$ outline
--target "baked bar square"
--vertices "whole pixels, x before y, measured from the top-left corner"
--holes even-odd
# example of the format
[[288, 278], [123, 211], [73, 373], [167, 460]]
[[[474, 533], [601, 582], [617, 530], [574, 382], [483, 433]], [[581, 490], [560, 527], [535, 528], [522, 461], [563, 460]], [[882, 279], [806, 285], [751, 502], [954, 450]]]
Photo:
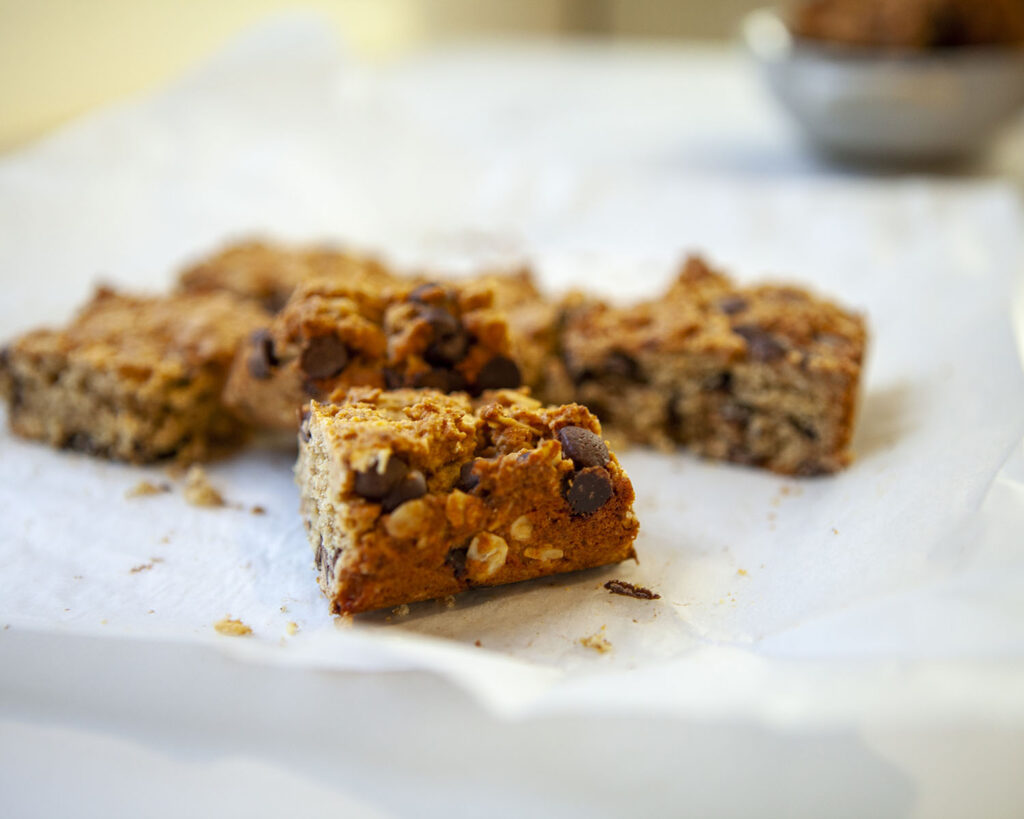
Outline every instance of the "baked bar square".
[[312, 398], [324, 400], [355, 386], [432, 388], [444, 392], [465, 391], [476, 395], [487, 389], [520, 386], [521, 372], [513, 359], [506, 316], [493, 307], [494, 292], [483, 282], [389, 286], [345, 283], [330, 277], [302, 283], [282, 310], [239, 351], [225, 393], [227, 401], [260, 428], [296, 431], [299, 409]]
[[268, 319], [261, 307], [223, 293], [148, 297], [131, 296], [102, 287], [69, 325], [61, 330], [39, 329], [16, 339], [0, 353], [0, 389], [7, 400], [9, 425], [16, 434], [62, 447], [139, 464], [173, 456], [187, 461], [202, 460], [233, 447], [244, 438], [245, 426], [222, 404], [221, 395], [236, 348], [245, 337]]
[[358, 388], [334, 405], [312, 401], [302, 422], [296, 475], [301, 494], [301, 509], [322, 588], [334, 613], [353, 613], [450, 595], [472, 587], [497, 585], [619, 562], [635, 556], [633, 545], [638, 529], [632, 484], [603, 439], [597, 418], [581, 405], [546, 406], [518, 391], [494, 391], [475, 401], [463, 394], [450, 395], [431, 390], [384, 390]]
[[848, 464], [866, 340], [863, 318], [796, 287], [768, 285], [741, 288], [697, 258], [691, 258], [667, 293], [658, 300], [626, 308], [596, 303], [580, 304], [566, 314], [561, 356], [577, 401], [593, 409], [610, 429], [633, 441], [668, 448], [681, 445], [703, 456], [766, 468], [784, 474], [810, 475], [834, 472]]

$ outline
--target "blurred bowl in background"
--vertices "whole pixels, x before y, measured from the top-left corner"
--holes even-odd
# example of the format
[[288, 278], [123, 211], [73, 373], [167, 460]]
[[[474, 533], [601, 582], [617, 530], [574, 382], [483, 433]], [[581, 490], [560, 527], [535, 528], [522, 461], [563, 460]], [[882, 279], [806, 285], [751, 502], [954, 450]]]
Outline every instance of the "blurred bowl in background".
[[802, 41], [792, 35], [781, 14], [768, 8], [749, 13], [742, 25], [743, 38], [773, 92], [815, 146], [831, 154], [862, 161], [910, 163], [960, 160], [984, 148], [998, 130], [1012, 120], [1024, 104], [1024, 50], [1005, 47], [972, 47], [916, 52], [905, 52]]

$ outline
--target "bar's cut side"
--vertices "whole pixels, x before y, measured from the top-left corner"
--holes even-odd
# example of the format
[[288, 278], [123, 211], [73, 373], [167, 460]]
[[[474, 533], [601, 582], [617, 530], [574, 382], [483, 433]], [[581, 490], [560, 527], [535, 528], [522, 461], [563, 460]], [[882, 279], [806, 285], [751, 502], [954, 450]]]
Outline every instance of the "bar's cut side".
[[380, 390], [359, 388], [337, 404], [311, 403], [302, 422], [296, 477], [301, 491], [301, 507], [321, 586], [334, 613], [353, 613], [449, 595], [477, 586], [490, 586], [614, 563], [636, 556], [632, 545], [639, 526], [632, 509], [634, 491], [627, 476], [602, 439], [598, 420], [581, 405], [547, 407], [517, 391], [496, 391], [473, 404], [466, 395], [447, 395], [431, 390]]
[[704, 456], [758, 466], [786, 474], [808, 475], [834, 472], [848, 464], [866, 335], [862, 318], [794, 287], [766, 286], [740, 288], [698, 259], [690, 259], [670, 291], [658, 301], [622, 308], [599, 304], [580, 305], [566, 315], [560, 354], [576, 400], [594, 410], [610, 430], [636, 442], [669, 448], [680, 444]]
[[508, 325], [504, 314], [493, 308], [493, 291], [482, 283], [440, 285], [432, 283], [389, 287], [342, 284], [333, 279], [319, 279], [303, 283], [264, 331], [253, 336], [237, 355], [225, 394], [228, 402], [255, 424], [266, 429], [296, 430], [299, 408], [312, 398], [322, 400], [355, 386], [432, 388], [443, 392], [462, 391], [477, 394], [487, 389], [519, 386], [522, 374], [511, 356]]
[[221, 395], [236, 348], [247, 335], [266, 321], [266, 313], [256, 305], [224, 294], [136, 297], [101, 289], [64, 330], [36, 330], [16, 339], [0, 354], [0, 389], [7, 400], [9, 425], [17, 435], [97, 455], [139, 463], [175, 456], [185, 461], [202, 460], [225, 452], [243, 441], [246, 427], [222, 402]]

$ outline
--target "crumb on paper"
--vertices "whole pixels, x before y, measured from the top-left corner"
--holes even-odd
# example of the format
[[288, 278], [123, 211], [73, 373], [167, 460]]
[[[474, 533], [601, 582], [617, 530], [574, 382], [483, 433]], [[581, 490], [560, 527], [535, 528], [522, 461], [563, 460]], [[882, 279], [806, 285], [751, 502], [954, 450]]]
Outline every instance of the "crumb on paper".
[[287, 634], [290, 636], [294, 636], [298, 632], [299, 628], [297, 623], [293, 621], [289, 621], [286, 625], [285, 629]]
[[170, 540], [170, 539], [169, 535], [164, 535], [160, 540], [159, 542], [164, 545], [169, 544]]
[[266, 515], [266, 510], [264, 506], [258, 505], [253, 505], [250, 510], [251, 514], [256, 515]]
[[402, 604], [392, 609], [392, 614], [398, 617], [404, 617], [408, 615], [410, 610], [408, 604]]
[[740, 568], [738, 569], [737, 570], [737, 575], [742, 576], [747, 576], [748, 574], [747, 570]]
[[101, 625], [106, 625], [108, 624], [108, 620], [106, 619], [102, 619], [100, 622]]
[[225, 500], [221, 493], [211, 485], [204, 469], [198, 465], [193, 465], [187, 472], [184, 492], [184, 496], [187, 502], [195, 506], [206, 507], [221, 507], [225, 505]]
[[288, 610], [287, 605], [281, 605], [279, 609], [281, 613], [287, 613]]
[[644, 587], [635, 585], [628, 582], [615, 579], [607, 581], [603, 587], [613, 594], [630, 597], [638, 599], [653, 600], [660, 599], [660, 595]]
[[135, 486], [125, 492], [125, 499], [150, 496], [167, 493], [171, 492], [171, 486], [167, 483], [163, 483], [155, 484], [147, 480], [143, 480], [138, 482]]
[[151, 609], [147, 611], [147, 614], [151, 614], [150, 615], [155, 613], [155, 609]]
[[136, 565], [130, 569], [130, 573], [134, 574], [150, 570], [157, 564], [163, 562], [163, 559], [159, 557], [153, 557], [148, 563]]
[[84, 576], [80, 575], [74, 575], [73, 578], [75, 580], [82, 580]]
[[[5, 631], [10, 629], [10, 624], [6, 624], [5, 623], [4, 628]], [[478, 644], [479, 646], [479, 641]]]
[[442, 600], [444, 606], [449, 609], [454, 608], [456, 604], [456, 599], [454, 595], [447, 595]]
[[588, 648], [603, 654], [611, 651], [612, 647], [611, 643], [600, 633], [597, 633], [592, 635], [580, 638], [579, 642], [583, 647]]
[[237, 619], [232, 619], [228, 616], [214, 623], [214, 628], [218, 633], [228, 636], [246, 636], [252, 634], [252, 630], [248, 625]]
[[838, 535], [839, 533], [837, 528], [832, 528], [831, 530], [834, 535]]
[[478, 647], [482, 647], [482, 643], [478, 638], [474, 643], [475, 646]]

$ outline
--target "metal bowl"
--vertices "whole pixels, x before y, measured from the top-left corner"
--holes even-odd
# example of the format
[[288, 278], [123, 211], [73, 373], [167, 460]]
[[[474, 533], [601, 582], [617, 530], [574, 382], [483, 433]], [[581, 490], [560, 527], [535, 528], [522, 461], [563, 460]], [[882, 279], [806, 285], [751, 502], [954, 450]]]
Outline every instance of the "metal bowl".
[[962, 159], [983, 148], [1001, 127], [1013, 119], [1024, 103], [1024, 50], [1008, 48], [969, 48], [923, 52], [896, 52], [860, 47], [835, 46], [795, 39], [777, 10], [763, 9], [747, 15], [742, 26], [743, 39], [777, 98], [795, 119], [813, 144], [827, 152], [860, 160], [895, 162], [929, 162]]

